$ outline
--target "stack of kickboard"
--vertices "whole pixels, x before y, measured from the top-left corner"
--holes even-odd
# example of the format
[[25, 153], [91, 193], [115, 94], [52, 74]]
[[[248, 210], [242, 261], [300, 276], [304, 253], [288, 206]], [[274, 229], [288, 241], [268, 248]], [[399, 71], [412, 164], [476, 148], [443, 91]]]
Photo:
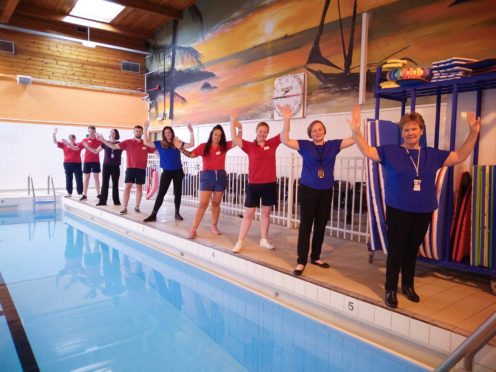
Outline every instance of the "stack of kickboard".
[[435, 62], [432, 63], [432, 77], [431, 81], [434, 82], [456, 79], [468, 76], [470, 76], [473, 70], [466, 65], [469, 63], [474, 62], [477, 60], [466, 58], [454, 57], [449, 59]]
[[472, 178], [469, 172], [463, 172], [460, 176], [457, 195], [455, 200], [454, 211], [450, 233], [450, 249], [451, 261], [461, 263], [469, 264], [469, 260], [471, 248], [471, 223], [472, 201]]
[[472, 205], [472, 248], [470, 252], [470, 266], [483, 267], [491, 269], [495, 269], [496, 231], [496, 165], [485, 165], [483, 166], [474, 166], [473, 171], [473, 179], [472, 186], [473, 190]]
[[[383, 250], [386, 254], [388, 249], [387, 232], [385, 217], [386, 208], [385, 201], [385, 181], [386, 177], [385, 170], [379, 163], [367, 160], [366, 164], [367, 178], [367, 196], [368, 218], [370, 229], [370, 250]], [[440, 207], [433, 213], [432, 220], [422, 246], [419, 251], [419, 255], [436, 260], [442, 260], [447, 234], [445, 230], [445, 222], [449, 211], [446, 207], [446, 201], [449, 195], [448, 183], [448, 167], [443, 167], [438, 172], [436, 176], [436, 191], [438, 202]], [[368, 120], [365, 130], [367, 143], [371, 146], [377, 146], [389, 144], [400, 144], [400, 132], [397, 124], [389, 121], [377, 120]]]
[[395, 59], [387, 60], [387, 63], [382, 66], [382, 71], [387, 72], [386, 77], [387, 80], [380, 83], [381, 89], [393, 88], [402, 86], [416, 84], [429, 81], [431, 77], [431, 73], [430, 69], [418, 67], [416, 68], [406, 68], [407, 60]]

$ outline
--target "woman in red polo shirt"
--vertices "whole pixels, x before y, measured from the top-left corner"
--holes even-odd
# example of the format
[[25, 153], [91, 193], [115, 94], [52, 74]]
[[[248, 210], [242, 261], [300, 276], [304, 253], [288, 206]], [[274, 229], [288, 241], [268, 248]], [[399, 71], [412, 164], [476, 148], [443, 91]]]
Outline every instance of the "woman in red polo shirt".
[[81, 165], [81, 152], [83, 148], [80, 144], [76, 144], [76, 136], [73, 134], [68, 135], [69, 141], [63, 139], [61, 142], [57, 141], [56, 135], [58, 130], [56, 127], [53, 132], [53, 142], [64, 151], [64, 166], [66, 178], [66, 187], [67, 193], [66, 197], [71, 197], [73, 189], [73, 174], [76, 181], [77, 191], [79, 195], [83, 195], [82, 163]]
[[210, 133], [208, 141], [200, 145], [190, 152], [181, 147], [182, 143], [178, 138], [174, 138], [174, 144], [182, 153], [191, 158], [202, 156], [203, 166], [200, 176], [200, 201], [195, 216], [194, 222], [190, 232], [189, 238], [194, 239], [197, 235], [197, 229], [209, 204], [210, 199], [212, 196], [212, 232], [217, 235], [221, 234], [217, 227], [220, 211], [220, 203], [227, 184], [227, 178], [225, 170], [225, 159], [227, 151], [232, 148], [232, 141], [226, 141], [226, 137], [222, 126], [216, 125]]
[[244, 244], [244, 240], [251, 225], [257, 207], [262, 201], [261, 214], [261, 235], [260, 246], [267, 249], [274, 249], [274, 247], [267, 239], [270, 220], [270, 212], [272, 208], [277, 202], [276, 163], [275, 155], [277, 148], [281, 142], [280, 134], [268, 139], [269, 127], [267, 123], [263, 122], [258, 123], [256, 130], [256, 137], [254, 141], [250, 141], [242, 140], [240, 134], [236, 135], [235, 128], [243, 129], [237, 118], [238, 114], [235, 110], [231, 115], [231, 135], [233, 139], [233, 143], [239, 146], [248, 156], [249, 160], [248, 183], [246, 190], [245, 207], [244, 214], [239, 233], [238, 240], [233, 249], [233, 252], [237, 253], [241, 251]]

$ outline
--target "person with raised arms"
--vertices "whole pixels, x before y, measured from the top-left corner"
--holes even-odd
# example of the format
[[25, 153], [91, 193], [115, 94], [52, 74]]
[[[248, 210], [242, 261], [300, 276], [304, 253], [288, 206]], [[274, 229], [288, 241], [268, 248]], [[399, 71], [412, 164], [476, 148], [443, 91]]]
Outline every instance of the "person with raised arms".
[[356, 143], [353, 138], [325, 140], [326, 128], [320, 120], [315, 120], [307, 127], [307, 134], [310, 140], [295, 140], [289, 138], [291, 110], [288, 106], [278, 106], [284, 117], [284, 126], [281, 136], [282, 143], [293, 149], [297, 150], [303, 159], [303, 165], [299, 190], [299, 200], [301, 204], [301, 210], [297, 249], [298, 257], [296, 266], [292, 272], [296, 275], [301, 275], [307, 263], [310, 246], [310, 237], [313, 225], [312, 249], [310, 256], [312, 264], [325, 268], [329, 268], [329, 264], [320, 259], [321, 252], [327, 223], [330, 217], [332, 190], [334, 183], [334, 168], [336, 157], [339, 151]]
[[80, 144], [76, 144], [76, 137], [73, 133], [68, 136], [68, 140], [57, 141], [56, 135], [58, 131], [56, 127], [53, 131], [53, 141], [57, 147], [62, 149], [64, 154], [64, 163], [63, 161], [66, 179], [66, 190], [67, 192], [66, 197], [71, 197], [73, 190], [73, 175], [76, 182], [77, 193], [82, 196], [83, 190], [81, 155], [82, 147]]
[[241, 135], [236, 133], [236, 128], [242, 131], [242, 124], [237, 120], [238, 114], [236, 110], [231, 115], [231, 136], [234, 144], [239, 146], [248, 156], [249, 161], [248, 180], [248, 184], [246, 188], [245, 208], [237, 242], [233, 248], [233, 252], [238, 253], [243, 249], [245, 239], [252, 222], [257, 207], [262, 203], [261, 210], [261, 234], [260, 247], [268, 249], [274, 249], [274, 246], [267, 240], [270, 221], [270, 212], [272, 208], [277, 202], [276, 165], [276, 151], [281, 142], [281, 138], [280, 134], [268, 139], [269, 127], [268, 123], [262, 122], [258, 123], [256, 127], [256, 138], [252, 141], [247, 141], [242, 139]]
[[[91, 151], [86, 150], [84, 154], [83, 170], [84, 178], [83, 190], [83, 194], [80, 200], [86, 200], [90, 177], [91, 173], [93, 173], [93, 178], [98, 199], [100, 196], [100, 182], [99, 175], [101, 171], [100, 164], [99, 154]], [[88, 136], [83, 139], [82, 143], [86, 149], [89, 147], [93, 149], [97, 149], [100, 145], [101, 141], [96, 138], [96, 128], [93, 126], [88, 126]]]
[[182, 153], [191, 158], [202, 156], [203, 166], [200, 176], [200, 201], [195, 215], [194, 222], [189, 234], [189, 239], [195, 239], [197, 236], [197, 229], [209, 204], [212, 199], [212, 232], [217, 235], [221, 234], [217, 226], [220, 212], [220, 203], [227, 184], [227, 177], [225, 169], [225, 160], [227, 151], [233, 147], [232, 141], [226, 141], [225, 133], [221, 125], [216, 125], [211, 131], [207, 142], [199, 145], [191, 152], [182, 148], [182, 143], [178, 138], [174, 138], [174, 144]]
[[143, 126], [137, 125], [133, 128], [134, 134], [134, 138], [125, 140], [119, 143], [113, 143], [104, 139], [102, 135], [98, 133], [98, 139], [104, 143], [110, 148], [116, 150], [123, 150], [127, 151], [127, 168], [125, 174], [125, 186], [123, 198], [123, 208], [120, 212], [120, 214], [126, 214], [132, 186], [136, 183], [136, 199], [135, 212], [140, 213], [139, 207], [142, 199], [142, 188], [146, 178], [146, 170], [148, 159], [148, 154], [155, 151], [144, 144], [142, 139], [143, 131]]
[[[148, 137], [149, 122], [145, 122], [144, 129], [144, 141], [145, 145], [158, 151], [160, 158], [160, 165], [162, 172], [160, 179], [158, 194], [151, 214], [142, 221], [147, 222], [156, 221], [156, 215], [162, 204], [171, 182], [173, 182], [175, 213], [175, 220], [183, 220], [183, 217], [179, 214], [182, 194], [182, 181], [184, 177], [179, 148], [174, 144], [175, 133], [172, 127], [168, 126], [163, 127], [161, 140], [149, 142]], [[188, 129], [190, 133], [190, 139], [188, 143], [180, 141], [180, 148], [188, 149], [194, 146], [194, 134], [191, 124], [188, 124]]]
[[433, 211], [438, 208], [435, 185], [436, 172], [441, 167], [455, 165], [465, 160], [473, 150], [480, 128], [480, 118], [476, 119], [473, 113], [469, 113], [467, 117], [470, 130], [468, 137], [458, 150], [452, 152], [429, 147], [421, 147], [420, 142], [425, 126], [425, 122], [421, 115], [415, 112], [404, 114], [399, 123], [399, 129], [404, 142], [400, 146], [395, 144], [372, 147], [365, 140], [360, 130], [361, 121], [359, 108], [352, 115], [352, 121], [348, 121], [358, 147], [364, 156], [381, 164], [386, 169], [385, 192], [387, 234], [388, 242], [388, 250], [386, 266], [385, 297], [385, 303], [388, 307], [396, 308], [398, 304], [397, 291], [400, 270], [401, 272], [402, 292], [412, 303], [421, 301], [414, 288], [414, 279], [416, 260], [418, 252], [432, 218]]

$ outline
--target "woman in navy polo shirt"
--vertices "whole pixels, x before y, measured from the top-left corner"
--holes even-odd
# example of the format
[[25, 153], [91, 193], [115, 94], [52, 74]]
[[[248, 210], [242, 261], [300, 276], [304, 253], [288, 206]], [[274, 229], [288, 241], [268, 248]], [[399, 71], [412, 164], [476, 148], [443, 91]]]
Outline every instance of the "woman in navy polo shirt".
[[[162, 138], [152, 143], [148, 142], [148, 132], [149, 124], [147, 121], [144, 126], [144, 144], [149, 147], [154, 148], [158, 151], [160, 158], [160, 165], [163, 171], [161, 175], [158, 193], [151, 215], [142, 221], [147, 222], [156, 221], [156, 215], [162, 204], [164, 197], [167, 192], [172, 180], [173, 183], [175, 211], [175, 220], [184, 220], [179, 212], [182, 193], [182, 182], [184, 175], [179, 150], [173, 143], [175, 136], [173, 129], [169, 126], [165, 126], [162, 131]], [[190, 143], [180, 142], [180, 148], [189, 148], [194, 146], [194, 136], [191, 124], [187, 124], [190, 132]]]
[[313, 228], [311, 263], [323, 268], [328, 268], [329, 264], [322, 261], [320, 257], [326, 226], [330, 216], [331, 200], [331, 192], [334, 182], [334, 167], [336, 156], [340, 150], [355, 144], [353, 138], [325, 141], [326, 129], [322, 122], [318, 120], [313, 121], [307, 128], [307, 134], [311, 140], [297, 140], [289, 139], [290, 121], [292, 113], [289, 106], [279, 107], [284, 117], [284, 126], [281, 136], [282, 143], [298, 151], [303, 159], [303, 165], [299, 190], [299, 199], [301, 203], [301, 212], [298, 239], [298, 256], [297, 265], [293, 271], [295, 275], [301, 275], [307, 263], [310, 243], [310, 235]]
[[444, 166], [452, 166], [465, 160], [473, 150], [480, 128], [480, 118], [476, 119], [474, 113], [469, 113], [467, 117], [470, 130], [468, 137], [458, 150], [451, 152], [428, 147], [420, 148], [420, 141], [425, 125], [424, 120], [420, 114], [413, 112], [404, 115], [399, 122], [399, 126], [404, 143], [400, 145], [388, 145], [373, 147], [368, 145], [361, 133], [360, 126], [360, 110], [354, 112], [350, 126], [359, 149], [367, 158], [381, 163], [386, 169], [386, 223], [388, 230], [388, 251], [386, 267], [385, 298], [386, 305], [392, 308], [396, 308], [398, 303], [397, 296], [397, 290], [400, 270], [402, 274], [402, 292], [410, 301], [419, 302], [419, 298], [414, 289], [414, 277], [416, 260], [418, 253], [419, 247], [427, 231], [433, 211], [438, 208], [435, 190], [435, 176], [438, 169]]

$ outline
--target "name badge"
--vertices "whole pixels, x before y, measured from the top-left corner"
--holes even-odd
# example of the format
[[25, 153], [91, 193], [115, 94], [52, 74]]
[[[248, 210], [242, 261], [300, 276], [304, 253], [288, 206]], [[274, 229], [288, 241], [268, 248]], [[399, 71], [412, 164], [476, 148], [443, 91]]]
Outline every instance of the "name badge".
[[214, 154], [218, 155], [221, 155], [221, 151], [218, 151]]
[[322, 179], [323, 177], [324, 179], [324, 172], [323, 168], [319, 168], [318, 171], [318, 178]]
[[148, 149], [144, 146], [144, 147], [141, 148], [144, 150]]
[[414, 180], [413, 187], [413, 191], [421, 191], [421, 179], [419, 178], [415, 178]]
[[264, 149], [264, 150], [268, 150], [271, 148], [269, 146], [265, 146]]
[[111, 153], [111, 157], [113, 160], [114, 157], [114, 153]]

